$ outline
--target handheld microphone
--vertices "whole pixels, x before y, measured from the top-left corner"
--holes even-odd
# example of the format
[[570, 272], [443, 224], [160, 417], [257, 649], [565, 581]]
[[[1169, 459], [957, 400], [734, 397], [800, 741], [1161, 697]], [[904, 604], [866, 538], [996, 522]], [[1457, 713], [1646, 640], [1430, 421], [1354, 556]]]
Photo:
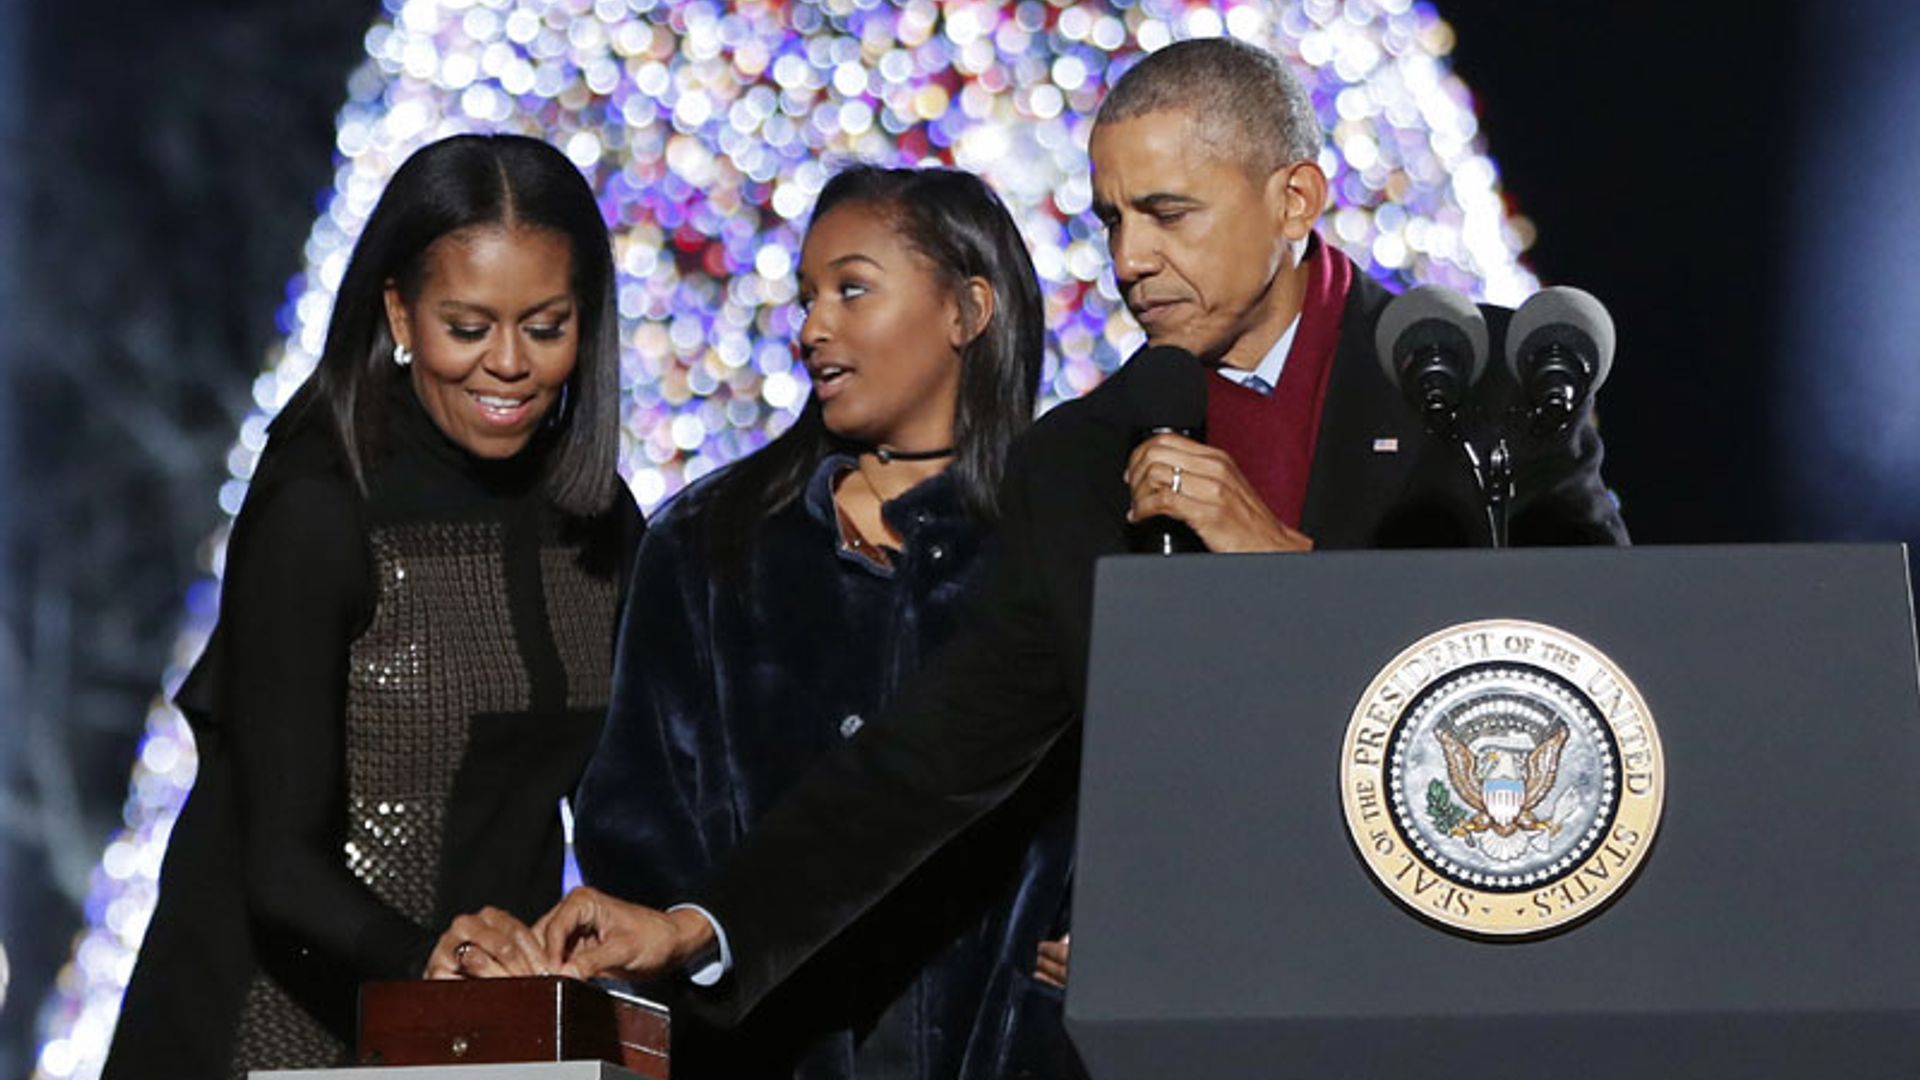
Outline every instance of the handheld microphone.
[[[1127, 364], [1126, 399], [1137, 433], [1136, 442], [1158, 434], [1173, 433], [1204, 443], [1207, 408], [1206, 372], [1195, 356], [1181, 347], [1151, 346], [1138, 354]], [[1134, 524], [1134, 549], [1159, 554], [1195, 553], [1207, 550], [1194, 532], [1183, 523], [1162, 514]]]
[[1575, 288], [1561, 286], [1542, 290], [1524, 302], [1514, 315], [1507, 332], [1505, 359], [1519, 386], [1536, 434], [1564, 431], [1587, 398], [1603, 384], [1609, 373], [1616, 342], [1614, 324], [1604, 306], [1593, 295]]
[[1484, 372], [1488, 351], [1488, 333], [1484, 317], [1473, 303], [1458, 293], [1440, 286], [1422, 285], [1397, 296], [1384, 309], [1376, 325], [1376, 351], [1387, 378], [1400, 387], [1409, 404], [1421, 415], [1428, 431], [1451, 440], [1456, 438], [1456, 420], [1470, 388]]

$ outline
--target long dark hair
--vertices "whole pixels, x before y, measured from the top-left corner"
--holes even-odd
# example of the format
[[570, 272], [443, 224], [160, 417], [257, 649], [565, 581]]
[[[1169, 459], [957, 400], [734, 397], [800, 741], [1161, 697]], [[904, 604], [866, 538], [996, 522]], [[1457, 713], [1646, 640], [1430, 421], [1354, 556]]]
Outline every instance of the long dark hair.
[[353, 250], [338, 290], [322, 355], [311, 377], [285, 412], [290, 423], [314, 410], [331, 420], [355, 483], [364, 491], [366, 471], [384, 449], [386, 389], [403, 371], [392, 362], [393, 343], [382, 297], [390, 280], [407, 301], [417, 296], [426, 268], [426, 250], [440, 238], [471, 226], [504, 225], [550, 229], [567, 237], [571, 255], [571, 283], [579, 311], [579, 344], [575, 367], [568, 380], [542, 464], [544, 488], [555, 505], [571, 514], [590, 515], [610, 506], [617, 490], [618, 408], [618, 333], [610, 243], [594, 195], [578, 170], [559, 151], [538, 139], [504, 135], [458, 135], [429, 144], [408, 158], [389, 181]]
[[[897, 233], [932, 263], [967, 311], [964, 282], [977, 276], [989, 283], [994, 299], [993, 315], [986, 328], [964, 347], [954, 422], [955, 456], [948, 470], [967, 511], [984, 522], [998, 519], [998, 487], [1011, 442], [1031, 423], [1044, 354], [1044, 315], [1037, 277], [1024, 241], [1004, 204], [980, 178], [967, 172], [941, 168], [887, 168], [862, 164], [841, 171], [825, 185], [811, 216], [816, 223], [838, 206], [856, 204], [888, 214]], [[842, 446], [826, 428], [818, 399], [810, 396], [795, 424], [764, 448], [730, 467], [710, 492], [708, 536], [723, 565], [742, 563], [761, 522], [798, 500], [822, 459]]]

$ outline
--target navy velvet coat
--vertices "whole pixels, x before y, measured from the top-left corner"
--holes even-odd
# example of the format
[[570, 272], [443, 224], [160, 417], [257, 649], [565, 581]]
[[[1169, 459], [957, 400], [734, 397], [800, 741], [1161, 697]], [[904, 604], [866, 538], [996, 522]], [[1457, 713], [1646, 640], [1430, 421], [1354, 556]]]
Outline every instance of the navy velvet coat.
[[[642, 541], [625, 610], [610, 715], [578, 796], [576, 846], [585, 881], [615, 895], [658, 906], [678, 899], [821, 755], [877, 716], [895, 688], [956, 626], [960, 595], [974, 568], [986, 528], [965, 513], [947, 476], [926, 481], [885, 506], [883, 513], [905, 544], [888, 568], [842, 548], [832, 500], [833, 480], [853, 459], [824, 461], [802, 499], [766, 521], [745, 571], [721, 575], [710, 562], [703, 522], [714, 478], [697, 484], [663, 511]], [[1063, 744], [1008, 804], [981, 822], [764, 1002], [740, 1029], [717, 1033], [676, 1015], [675, 1077], [726, 1076], [989, 1078], [1063, 1074], [1059, 993], [1031, 978], [1037, 945], [1065, 931], [1077, 746]]]

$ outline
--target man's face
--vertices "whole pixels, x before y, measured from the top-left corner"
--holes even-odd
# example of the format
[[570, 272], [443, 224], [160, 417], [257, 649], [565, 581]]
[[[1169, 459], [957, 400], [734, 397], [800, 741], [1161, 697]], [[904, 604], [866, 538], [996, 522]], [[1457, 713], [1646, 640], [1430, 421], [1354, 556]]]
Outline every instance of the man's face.
[[1250, 369], [1257, 366], [1298, 310], [1301, 289], [1283, 274], [1294, 265], [1289, 240], [1304, 239], [1312, 221], [1290, 213], [1287, 167], [1262, 181], [1209, 146], [1197, 130], [1204, 121], [1183, 110], [1163, 110], [1097, 126], [1090, 141], [1094, 210], [1105, 226], [1114, 272], [1125, 302], [1154, 345], [1177, 345], [1209, 363]]

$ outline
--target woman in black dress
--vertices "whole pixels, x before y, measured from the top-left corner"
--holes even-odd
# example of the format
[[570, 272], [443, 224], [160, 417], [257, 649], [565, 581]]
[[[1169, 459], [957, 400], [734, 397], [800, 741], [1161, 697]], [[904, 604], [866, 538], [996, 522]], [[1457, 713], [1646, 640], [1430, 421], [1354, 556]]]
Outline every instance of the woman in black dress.
[[201, 771], [169, 845], [159, 905], [142, 950], [107, 1065], [107, 1077], [240, 1077], [247, 1069], [328, 1066], [349, 1060], [358, 983], [428, 973], [525, 974], [544, 964], [525, 926], [560, 894], [562, 849], [558, 802], [573, 786], [596, 739], [610, 684], [611, 645], [623, 565], [640, 530], [639, 514], [614, 469], [617, 444], [617, 332], [609, 240], [590, 188], [563, 155], [540, 141], [511, 136], [458, 136], [421, 149], [398, 170], [370, 217], [343, 276], [319, 366], [279, 417], [229, 542], [219, 627], [180, 698], [194, 724]]

